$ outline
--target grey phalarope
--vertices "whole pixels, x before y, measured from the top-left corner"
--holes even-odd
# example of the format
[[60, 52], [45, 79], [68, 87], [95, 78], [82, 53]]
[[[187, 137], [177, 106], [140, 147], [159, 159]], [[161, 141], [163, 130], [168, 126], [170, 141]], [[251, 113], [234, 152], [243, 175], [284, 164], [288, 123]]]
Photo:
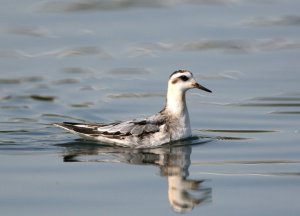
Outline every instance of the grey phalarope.
[[170, 75], [168, 83], [167, 98], [165, 107], [158, 113], [146, 118], [129, 120], [128, 121], [105, 124], [97, 124], [75, 123], [71, 122], [55, 123], [54, 125], [62, 128], [70, 132], [78, 135], [86, 139], [94, 140], [109, 144], [127, 147], [138, 148], [145, 148], [158, 146], [175, 141], [187, 138], [192, 136], [188, 111], [186, 104], [185, 95], [186, 91], [193, 88], [201, 89], [207, 92], [211, 92], [210, 90], [204, 87], [195, 81], [191, 72], [186, 70], [177, 70]]

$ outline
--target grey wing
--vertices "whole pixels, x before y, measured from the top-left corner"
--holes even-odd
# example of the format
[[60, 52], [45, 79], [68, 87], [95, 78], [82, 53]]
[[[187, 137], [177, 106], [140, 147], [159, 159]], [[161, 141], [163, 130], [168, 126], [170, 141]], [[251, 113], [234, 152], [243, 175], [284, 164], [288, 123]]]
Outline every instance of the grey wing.
[[56, 124], [58, 126], [73, 132], [84, 134], [90, 136], [96, 136], [117, 137], [122, 137], [131, 135], [136, 136], [145, 136], [143, 135], [154, 133], [159, 131], [161, 126], [164, 122], [163, 118], [155, 115], [151, 117], [143, 119], [139, 119], [128, 121], [109, 124], [91, 124], [77, 123], [67, 122]]
[[100, 128], [112, 128], [120, 123], [106, 124], [88, 124], [80, 123], [68, 122], [64, 122], [62, 123], [57, 123], [53, 125], [55, 125], [62, 128], [67, 130], [73, 133], [77, 133], [81, 136], [90, 137], [98, 137], [100, 136], [108, 138], [117, 139], [123, 139], [125, 134], [121, 134], [121, 133], [115, 130], [97, 130]]
[[75, 132], [87, 135], [95, 135], [100, 134], [98, 130], [96, 129], [101, 125], [91, 124], [78, 123], [70, 122], [65, 122], [61, 123], [57, 123], [53, 124], [55, 125], [62, 128], [72, 132]]
[[129, 121], [121, 122], [121, 123], [102, 126], [100, 126], [96, 129], [100, 132], [104, 134], [117, 134], [123, 136], [129, 135], [138, 136], [143, 136], [147, 134], [158, 132], [160, 130], [160, 126], [164, 123], [163, 119], [155, 116], [143, 119], [137, 119]]

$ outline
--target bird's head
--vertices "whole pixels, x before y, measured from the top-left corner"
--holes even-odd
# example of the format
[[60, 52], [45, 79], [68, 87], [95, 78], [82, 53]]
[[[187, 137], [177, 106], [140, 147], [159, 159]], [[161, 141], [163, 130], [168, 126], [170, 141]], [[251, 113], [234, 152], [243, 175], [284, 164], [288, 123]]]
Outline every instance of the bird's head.
[[168, 83], [168, 88], [170, 88], [174, 91], [178, 91], [185, 92], [190, 89], [195, 88], [203, 90], [211, 93], [212, 91], [199, 84], [193, 77], [193, 75], [190, 71], [186, 70], [177, 70], [170, 75]]

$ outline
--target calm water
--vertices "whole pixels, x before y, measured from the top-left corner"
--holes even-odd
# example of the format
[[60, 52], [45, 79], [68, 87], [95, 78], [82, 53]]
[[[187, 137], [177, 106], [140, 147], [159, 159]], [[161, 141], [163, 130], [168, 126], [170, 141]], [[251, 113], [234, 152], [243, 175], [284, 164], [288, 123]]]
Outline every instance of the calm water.
[[[68, 1], [2, 0], [0, 13], [0, 214], [8, 216], [15, 215], [149, 215], [174, 215], [180, 212], [192, 215], [299, 215], [300, 185], [300, 58], [300, 2], [296, 0], [281, 1], [273, 0], [151, 1], [100, 1]], [[100, 143], [90, 143], [50, 125], [55, 122], [71, 121], [110, 122], [153, 114], [163, 107], [168, 75], [175, 69], [190, 69], [205, 87], [213, 90], [213, 94], [191, 90], [188, 95], [188, 104], [195, 137], [181, 143], [157, 149], [135, 151], [126, 149], [107, 147]]]

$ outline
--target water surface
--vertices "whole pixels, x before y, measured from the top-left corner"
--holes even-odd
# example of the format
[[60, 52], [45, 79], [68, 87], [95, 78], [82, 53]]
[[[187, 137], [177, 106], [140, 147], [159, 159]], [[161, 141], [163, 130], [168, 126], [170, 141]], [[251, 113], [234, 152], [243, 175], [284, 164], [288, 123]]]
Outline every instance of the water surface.
[[[4, 0], [0, 9], [0, 69], [0, 213], [4, 215], [51, 215], [55, 214], [72, 215], [173, 215], [179, 212], [191, 215], [299, 215], [300, 173], [299, 121], [300, 117], [299, 11], [300, 5], [298, 1], [253, 1], [231, 0], [197, 1], [66, 1]], [[213, 94], [191, 90], [187, 97], [194, 137], [185, 141], [150, 150], [134, 150], [109, 147], [101, 143], [88, 142], [52, 126], [54, 122], [68, 121], [85, 122], [109, 122], [150, 115], [161, 110], [165, 101], [166, 84], [170, 73], [177, 69], [190, 69], [200, 83], [212, 90]]]

